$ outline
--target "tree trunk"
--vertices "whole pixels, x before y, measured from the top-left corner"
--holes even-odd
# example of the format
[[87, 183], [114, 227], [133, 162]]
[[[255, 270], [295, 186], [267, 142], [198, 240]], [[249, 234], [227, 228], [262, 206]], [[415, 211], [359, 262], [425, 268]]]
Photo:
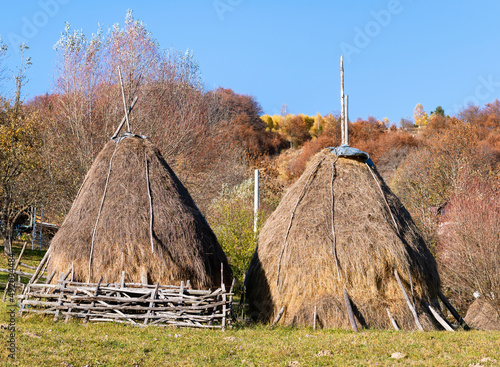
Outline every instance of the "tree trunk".
[[12, 253], [12, 247], [13, 235], [14, 229], [12, 225], [6, 224], [5, 223], [4, 232], [3, 230], [4, 249], [4, 253], [8, 256], [10, 257]]

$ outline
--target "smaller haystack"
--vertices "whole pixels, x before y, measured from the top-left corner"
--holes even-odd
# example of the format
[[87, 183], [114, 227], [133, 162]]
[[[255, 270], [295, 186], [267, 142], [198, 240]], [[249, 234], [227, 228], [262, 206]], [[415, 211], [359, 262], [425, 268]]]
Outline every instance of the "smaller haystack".
[[52, 282], [57, 282], [60, 275], [70, 271], [74, 280], [82, 282], [97, 282], [102, 276], [102, 283], [120, 282], [123, 270], [126, 282], [179, 285], [181, 281], [189, 280], [194, 288], [220, 287], [221, 283], [221, 264], [224, 272], [224, 281], [228, 287], [231, 281], [231, 271], [225, 255], [207, 222], [186, 189], [168, 165], [156, 147], [145, 137], [127, 133], [109, 142], [98, 155], [86, 176], [82, 186], [64, 222], [51, 243], [51, 255], [48, 267], [49, 274], [55, 272]]
[[[277, 208], [266, 222], [260, 234], [257, 247], [246, 277], [246, 295], [252, 319], [268, 323], [277, 322], [286, 325], [317, 325], [327, 328], [355, 329], [359, 327], [421, 329], [441, 329], [428, 306], [439, 313], [440, 280], [435, 261], [406, 209], [386, 185], [366, 154], [356, 149], [342, 146], [343, 154], [335, 148], [326, 148], [314, 157], [301, 177], [289, 188]], [[406, 299], [401, 287], [408, 294]], [[411, 312], [410, 303], [415, 310]]]

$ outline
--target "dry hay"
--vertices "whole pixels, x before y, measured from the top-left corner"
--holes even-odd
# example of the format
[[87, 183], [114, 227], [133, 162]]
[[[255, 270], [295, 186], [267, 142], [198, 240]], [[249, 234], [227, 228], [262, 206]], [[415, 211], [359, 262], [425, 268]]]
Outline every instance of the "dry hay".
[[383, 181], [374, 167], [369, 167], [362, 159], [337, 157], [328, 147], [314, 157], [299, 180], [289, 188], [278, 207], [264, 225], [246, 279], [246, 294], [252, 319], [264, 322], [273, 322], [283, 307], [285, 311], [279, 322], [286, 325], [313, 325], [314, 307], [316, 307], [318, 326], [351, 329], [342, 292], [346, 289], [351, 299], [358, 327], [392, 328], [387, 309], [401, 328], [414, 329], [416, 324], [394, 275], [396, 269], [417, 311], [420, 322], [425, 330], [439, 328], [425, 306], [425, 301], [439, 311], [438, 295], [440, 282], [435, 261], [407, 211]]
[[480, 330], [500, 330], [500, 316], [497, 311], [488, 300], [486, 300], [483, 298], [478, 298], [472, 303], [468, 309], [467, 313], [465, 317], [465, 322], [472, 328]]
[[[232, 275], [226, 257], [210, 227], [186, 189], [167, 164], [158, 150], [150, 141], [128, 133], [116, 142], [110, 141], [99, 154], [86, 176], [83, 184], [63, 224], [51, 243], [51, 255], [48, 272], [57, 271], [52, 282], [57, 282], [59, 276], [74, 267], [73, 280], [97, 282], [102, 275], [102, 283], [119, 282], [123, 270], [126, 275], [125, 281], [138, 283], [147, 278], [149, 284], [166, 284], [179, 285], [182, 280], [189, 280], [194, 287], [205, 288], [221, 285], [221, 263], [223, 263], [225, 283], [229, 283]], [[153, 213], [152, 233], [150, 229], [151, 208]], [[91, 272], [89, 280], [89, 261], [91, 257]]]

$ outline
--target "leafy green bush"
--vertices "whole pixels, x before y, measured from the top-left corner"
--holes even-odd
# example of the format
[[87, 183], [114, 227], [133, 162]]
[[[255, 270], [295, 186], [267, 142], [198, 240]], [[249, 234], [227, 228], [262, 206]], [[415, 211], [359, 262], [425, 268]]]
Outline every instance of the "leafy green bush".
[[[216, 235], [221, 246], [225, 252], [232, 269], [234, 277], [239, 281], [243, 280], [249, 264], [255, 250], [256, 238], [254, 231], [253, 196], [253, 179], [248, 179], [239, 185], [231, 189], [225, 187], [219, 197], [215, 199], [210, 207], [208, 218], [211, 226]], [[260, 224], [263, 222], [261, 217], [258, 224], [258, 229], [260, 229]]]

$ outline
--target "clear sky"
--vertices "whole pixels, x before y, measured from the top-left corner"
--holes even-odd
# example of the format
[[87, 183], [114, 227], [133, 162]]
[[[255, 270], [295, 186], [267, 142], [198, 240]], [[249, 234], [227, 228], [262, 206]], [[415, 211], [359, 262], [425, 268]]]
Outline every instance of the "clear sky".
[[[119, 0], [28, 0], [16, 1], [2, 0], [0, 11], [0, 37], [14, 50], [20, 41], [26, 41], [33, 64], [28, 73], [29, 81], [25, 89], [28, 98], [52, 91], [55, 53], [52, 49], [68, 21], [74, 29], [82, 29], [88, 36], [96, 32], [99, 24], [106, 30], [115, 23], [123, 24], [127, 9], [132, 9], [135, 18], [144, 22], [162, 48], [190, 49], [199, 63], [206, 90], [220, 87], [232, 88], [235, 92], [254, 96], [267, 114], [279, 114], [282, 105], [287, 104], [289, 113], [323, 114], [340, 111], [339, 58], [344, 53], [345, 89], [349, 97], [349, 113], [351, 120], [373, 116], [379, 119], [386, 117], [393, 123], [403, 118], [412, 118], [415, 105], [420, 102], [428, 113], [439, 105], [452, 116], [470, 102], [481, 106], [500, 97], [500, 2], [492, 0], [477, 1], [371, 0], [346, 1], [242, 0], [145, 0], [141, 1]], [[10, 66], [18, 65], [19, 55], [12, 52], [8, 61]]]

